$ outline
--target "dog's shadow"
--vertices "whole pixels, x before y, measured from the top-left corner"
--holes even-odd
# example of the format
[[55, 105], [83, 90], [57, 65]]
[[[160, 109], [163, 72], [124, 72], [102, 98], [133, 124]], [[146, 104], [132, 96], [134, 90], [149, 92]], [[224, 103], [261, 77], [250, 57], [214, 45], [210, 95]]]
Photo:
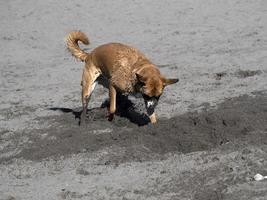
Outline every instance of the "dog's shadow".
[[[129, 97], [122, 95], [117, 95], [116, 101], [117, 109], [115, 115], [119, 116], [120, 117], [126, 118], [131, 122], [139, 126], [143, 126], [148, 124], [150, 122], [149, 118], [146, 114], [137, 112], [132, 101], [127, 98]], [[70, 108], [56, 107], [52, 107], [48, 109], [54, 111], [61, 111], [64, 113], [71, 113], [74, 115], [75, 119], [79, 119], [80, 121], [82, 111], [80, 110], [75, 110]], [[95, 108], [89, 109], [87, 110], [89, 118], [96, 116], [98, 112], [103, 113], [103, 110], [109, 108], [109, 100], [107, 99], [101, 104], [100, 108]], [[105, 118], [103, 114], [102, 115], [97, 117], [101, 117]]]

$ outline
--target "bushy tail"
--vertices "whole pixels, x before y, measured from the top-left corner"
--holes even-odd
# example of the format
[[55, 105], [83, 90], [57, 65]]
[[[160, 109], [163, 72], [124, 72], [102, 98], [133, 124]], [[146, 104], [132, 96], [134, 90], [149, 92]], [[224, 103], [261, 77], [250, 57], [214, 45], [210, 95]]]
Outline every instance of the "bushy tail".
[[81, 41], [83, 44], [88, 45], [90, 43], [88, 38], [83, 32], [79, 31], [72, 31], [74, 32], [70, 32], [66, 37], [65, 40], [67, 44], [67, 47], [72, 54], [74, 56], [82, 61], [85, 61], [88, 55], [89, 54], [82, 50], [81, 50], [78, 44], [78, 41]]

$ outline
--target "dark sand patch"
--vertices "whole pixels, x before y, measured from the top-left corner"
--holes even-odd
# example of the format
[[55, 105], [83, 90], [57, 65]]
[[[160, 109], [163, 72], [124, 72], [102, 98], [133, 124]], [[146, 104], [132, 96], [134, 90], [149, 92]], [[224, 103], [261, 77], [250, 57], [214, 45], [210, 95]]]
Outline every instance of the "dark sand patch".
[[[248, 144], [267, 145], [267, 94], [259, 94], [254, 97], [245, 95], [241, 97], [230, 99], [219, 105], [217, 109], [206, 109], [201, 112], [192, 112], [179, 116], [168, 119], [159, 119], [158, 124], [139, 127], [124, 117], [116, 116], [114, 122], [108, 122], [105, 117], [106, 112], [106, 108], [96, 108], [89, 111], [90, 115], [86, 123], [82, 126], [77, 125], [78, 121], [70, 111], [59, 115], [41, 118], [39, 119], [40, 123], [49, 121], [50, 126], [44, 129], [39, 129], [33, 130], [30, 136], [30, 144], [18, 154], [13, 157], [34, 160], [39, 160], [50, 157], [65, 156], [85, 152], [93, 152], [108, 147], [117, 146], [125, 148], [124, 154], [119, 157], [111, 158], [110, 163], [114, 162], [119, 163], [131, 160], [137, 161], [141, 161], [157, 157], [161, 157], [170, 152], [175, 152], [188, 153], [198, 151], [206, 151], [227, 144], [244, 145]], [[45, 133], [46, 137], [39, 137]], [[4, 160], [9, 160], [11, 157]]]
[[263, 72], [259, 70], [237, 70], [236, 72], [236, 76], [239, 78], [245, 78], [257, 75], [259, 75]]
[[220, 80], [228, 74], [225, 72], [219, 72], [215, 74], [215, 78], [216, 80]]

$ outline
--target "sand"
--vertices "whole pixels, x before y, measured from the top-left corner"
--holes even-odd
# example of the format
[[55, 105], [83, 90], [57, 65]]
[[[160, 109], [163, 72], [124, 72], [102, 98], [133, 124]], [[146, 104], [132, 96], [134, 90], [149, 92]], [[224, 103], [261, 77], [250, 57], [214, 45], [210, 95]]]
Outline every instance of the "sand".
[[[183, 0], [179, 1], [69, 1], [14, 0], [0, 2], [0, 43], [2, 48], [0, 59], [0, 200], [19, 199], [37, 200], [48, 199], [124, 199], [160, 199], [164, 200], [211, 199], [253, 199], [262, 200], [267, 198], [267, 181], [255, 182], [252, 177], [258, 173], [267, 175], [267, 24], [266, 1], [218, 1]], [[89, 117], [84, 126], [78, 126], [78, 117], [81, 109], [80, 94], [80, 82], [83, 64], [74, 59], [66, 49], [64, 37], [71, 30], [81, 30], [89, 36], [91, 42], [90, 46], [81, 46], [87, 51], [107, 42], [121, 42], [137, 47], [158, 66], [163, 74], [170, 78], [180, 78], [179, 83], [166, 88], [157, 108], [158, 123], [154, 126], [148, 123], [144, 111], [143, 100], [133, 98], [118, 102], [119, 108], [114, 121], [108, 122], [106, 118], [107, 90], [100, 85], [96, 87], [89, 105]]]

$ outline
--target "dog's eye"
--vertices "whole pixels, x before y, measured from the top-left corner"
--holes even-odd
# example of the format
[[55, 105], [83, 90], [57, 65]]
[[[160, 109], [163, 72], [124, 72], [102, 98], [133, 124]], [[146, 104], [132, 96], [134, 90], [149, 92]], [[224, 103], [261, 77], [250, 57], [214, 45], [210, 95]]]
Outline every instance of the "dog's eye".
[[140, 82], [139, 84], [141, 87], [145, 86], [145, 83], [144, 82]]

